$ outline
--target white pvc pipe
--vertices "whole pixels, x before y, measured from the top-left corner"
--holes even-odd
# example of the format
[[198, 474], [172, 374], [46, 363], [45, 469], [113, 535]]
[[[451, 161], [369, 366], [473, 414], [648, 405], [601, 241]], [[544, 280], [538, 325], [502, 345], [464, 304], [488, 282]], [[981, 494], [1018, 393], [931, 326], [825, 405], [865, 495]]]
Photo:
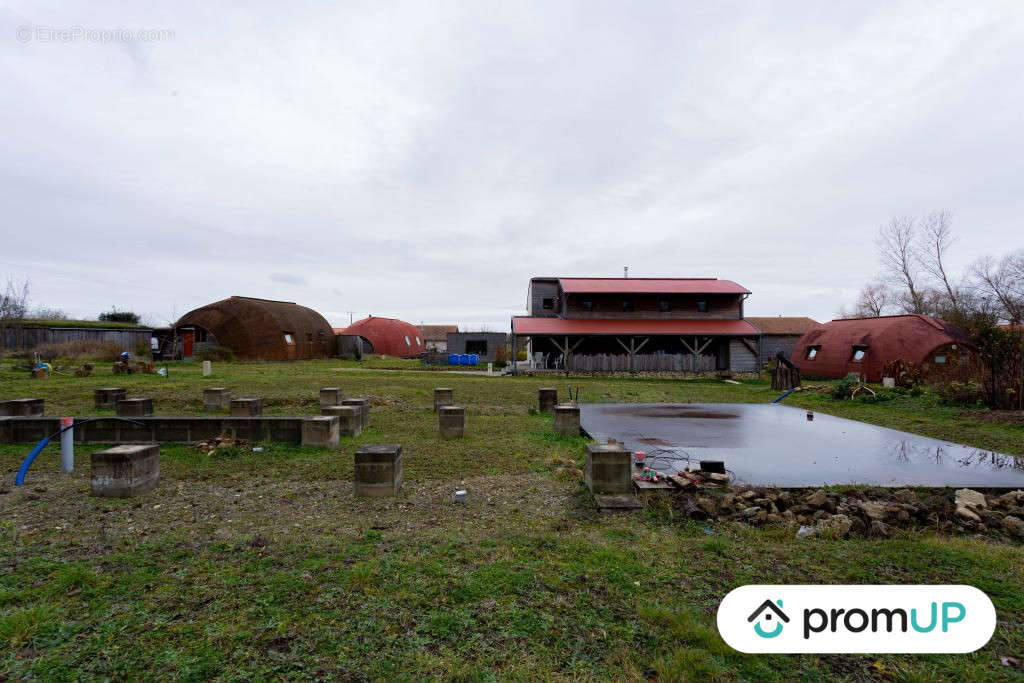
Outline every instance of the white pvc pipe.
[[62, 429], [72, 427], [61, 433], [61, 467], [63, 472], [70, 473], [73, 471], [74, 463], [74, 440], [73, 429], [74, 417], [63, 417], [60, 422]]

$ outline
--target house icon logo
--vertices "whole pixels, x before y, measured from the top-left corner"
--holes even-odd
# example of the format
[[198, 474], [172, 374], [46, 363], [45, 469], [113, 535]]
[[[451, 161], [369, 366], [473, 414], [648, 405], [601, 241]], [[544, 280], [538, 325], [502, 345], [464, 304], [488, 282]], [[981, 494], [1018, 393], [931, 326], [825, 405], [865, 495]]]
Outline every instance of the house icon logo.
[[747, 622], [755, 622], [754, 629], [758, 636], [768, 639], [777, 637], [781, 634], [784, 624], [790, 622], [789, 618], [782, 610], [783, 601], [779, 599], [774, 602], [766, 600], [748, 617]]

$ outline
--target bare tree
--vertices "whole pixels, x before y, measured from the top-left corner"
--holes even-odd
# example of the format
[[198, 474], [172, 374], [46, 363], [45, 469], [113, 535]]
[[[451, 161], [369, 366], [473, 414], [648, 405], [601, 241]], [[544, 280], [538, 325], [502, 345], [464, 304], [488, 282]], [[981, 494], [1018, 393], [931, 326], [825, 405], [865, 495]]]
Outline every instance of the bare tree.
[[927, 302], [919, 283], [919, 239], [916, 219], [909, 217], [896, 217], [880, 228], [876, 242], [885, 278], [902, 293], [900, 302], [905, 313], [927, 313]]
[[999, 310], [998, 315], [1009, 322], [1019, 323], [1024, 321], [1024, 249], [1004, 256], [1000, 261], [988, 255], [976, 261], [971, 270], [977, 282], [976, 287], [982, 297], [992, 301]]
[[851, 312], [844, 307], [839, 310], [837, 317], [841, 319], [879, 317], [887, 314], [896, 299], [896, 295], [886, 283], [877, 281], [863, 285]]
[[30, 286], [29, 281], [25, 280], [19, 283], [9, 276], [0, 297], [0, 348], [5, 347], [8, 343], [7, 329], [18, 326], [25, 316], [28, 307]]
[[[936, 291], [931, 298], [937, 302], [934, 307], [940, 310], [947, 309], [958, 315], [963, 312], [962, 287], [959, 283], [954, 284], [946, 268], [945, 259], [946, 253], [954, 240], [951, 227], [951, 213], [945, 210], [931, 213], [920, 222], [920, 243], [917, 257], [920, 265], [939, 289], [944, 290], [944, 296]], [[948, 301], [942, 303], [944, 297], [948, 297]]]

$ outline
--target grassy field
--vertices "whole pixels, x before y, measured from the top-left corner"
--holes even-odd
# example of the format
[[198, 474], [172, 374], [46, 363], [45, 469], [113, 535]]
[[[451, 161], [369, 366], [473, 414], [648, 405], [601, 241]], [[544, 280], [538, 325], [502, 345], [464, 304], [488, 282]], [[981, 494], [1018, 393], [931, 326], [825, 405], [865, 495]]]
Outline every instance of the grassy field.
[[[999, 657], [1024, 655], [1024, 553], [1019, 545], [906, 532], [889, 541], [796, 539], [791, 528], [754, 529], [738, 524], [699, 525], [674, 516], [668, 506], [654, 504], [634, 514], [598, 514], [581, 484], [556, 475], [558, 460], [582, 461], [583, 440], [552, 437], [549, 417], [531, 413], [539, 386], [579, 386], [583, 401], [765, 402], [775, 395], [765, 383], [692, 380], [494, 378], [419, 370], [410, 362], [374, 359], [360, 364], [335, 361], [286, 364], [215, 364], [215, 376], [203, 379], [197, 366], [170, 364], [170, 376], [112, 377], [104, 366], [90, 379], [59, 375], [35, 381], [0, 367], [0, 398], [45, 396], [48, 414], [92, 414], [92, 388], [114, 384], [156, 399], [159, 414], [199, 413], [203, 386], [228, 386], [234, 394], [263, 396], [267, 415], [314, 414], [319, 386], [336, 386], [373, 400], [372, 427], [333, 452], [269, 444], [265, 453], [210, 457], [186, 445], [161, 448], [161, 486], [142, 498], [117, 500], [88, 497], [87, 448], [79, 448], [76, 474], [60, 476], [54, 447], [41, 455], [22, 490], [10, 486], [26, 445], [0, 447], [0, 677], [43, 679], [454, 679], [861, 680], [1012, 679], [1016, 672], [1000, 665]], [[989, 646], [968, 656], [747, 656], [734, 652], [718, 638], [713, 613], [728, 590], [747, 583], [969, 583], [985, 591], [996, 605], [1000, 623]], [[787, 399], [795, 405], [1014, 454], [1024, 454], [1024, 428], [938, 405], [928, 394], [872, 405], [809, 393]], [[352, 452], [357, 443], [402, 442], [406, 484], [397, 500], [361, 500], [351, 496]], [[431, 400], [434, 386], [450, 386], [467, 409], [467, 438], [451, 442], [438, 439]], [[451, 491], [464, 483], [471, 495], [465, 507], [450, 503]]]

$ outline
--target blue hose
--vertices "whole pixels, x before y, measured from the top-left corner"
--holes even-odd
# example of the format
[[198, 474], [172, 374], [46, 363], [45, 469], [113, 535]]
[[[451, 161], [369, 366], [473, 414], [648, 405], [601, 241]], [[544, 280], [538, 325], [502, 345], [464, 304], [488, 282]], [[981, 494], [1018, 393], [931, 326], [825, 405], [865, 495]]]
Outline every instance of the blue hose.
[[787, 397], [796, 390], [795, 388], [786, 391], [771, 402], [774, 404], [780, 402]]
[[45, 437], [36, 445], [23, 462], [18, 471], [15, 480], [15, 486], [23, 486], [25, 477], [29, 468], [34, 460], [43, 449], [47, 446], [50, 441], [50, 437]]

